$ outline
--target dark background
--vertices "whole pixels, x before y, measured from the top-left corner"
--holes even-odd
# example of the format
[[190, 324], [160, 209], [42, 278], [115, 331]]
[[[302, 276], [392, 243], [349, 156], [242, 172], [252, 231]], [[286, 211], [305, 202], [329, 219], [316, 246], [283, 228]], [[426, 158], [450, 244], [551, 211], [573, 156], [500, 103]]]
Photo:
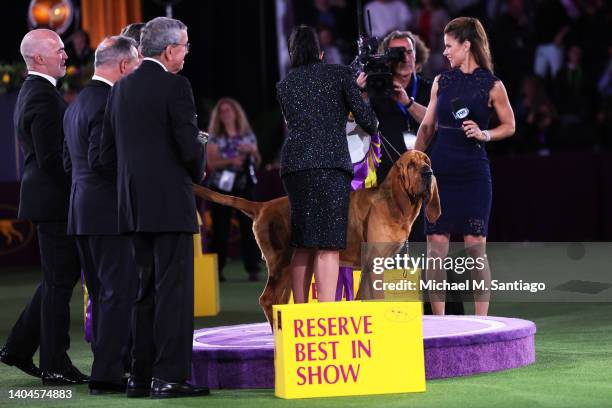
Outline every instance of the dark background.
[[[274, 0], [242, 0], [204, 1], [184, 0], [173, 7], [173, 16], [187, 24], [191, 50], [182, 73], [190, 79], [198, 107], [200, 127], [207, 128], [209, 113], [217, 99], [226, 96], [234, 97], [242, 104], [257, 134], [265, 163], [273, 160], [282, 141], [282, 124], [279, 110], [275, 99], [274, 86], [279, 79], [278, 68]], [[28, 30], [26, 19], [29, 1], [2, 1], [2, 13], [4, 20], [0, 26], [0, 62], [14, 62], [20, 60], [19, 47], [22, 38]], [[143, 22], [165, 14], [165, 8], [152, 0], [142, 0]], [[72, 32], [72, 28], [63, 36], [64, 40]], [[76, 7], [80, 5], [79, 0], [72, 0]]]

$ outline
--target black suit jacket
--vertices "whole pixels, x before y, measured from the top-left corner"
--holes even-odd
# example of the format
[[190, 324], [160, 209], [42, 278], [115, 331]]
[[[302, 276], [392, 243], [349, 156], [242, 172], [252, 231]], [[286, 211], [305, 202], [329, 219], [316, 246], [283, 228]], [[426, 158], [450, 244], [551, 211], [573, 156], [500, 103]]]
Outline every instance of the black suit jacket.
[[99, 149], [106, 103], [111, 87], [104, 82], [93, 80], [81, 91], [76, 99], [67, 109], [64, 116], [64, 132], [65, 136], [64, 157], [64, 166], [67, 171], [72, 170], [72, 182], [68, 215], [68, 234], [81, 235], [112, 235], [118, 233], [117, 222], [117, 205], [116, 172], [115, 168], [106, 169], [99, 161]]
[[317, 62], [295, 68], [281, 81], [277, 84], [277, 97], [286, 120], [289, 133], [283, 145], [281, 155], [281, 176], [293, 172], [316, 168], [337, 168], [352, 173], [353, 168], [349, 153], [346, 135], [346, 122], [351, 111], [356, 121], [365, 131], [371, 134], [376, 132], [377, 120], [371, 108], [362, 98], [350, 68], [345, 66]]
[[60, 93], [48, 80], [39, 76], [29, 75], [25, 80], [19, 93], [14, 113], [15, 132], [25, 158], [24, 171], [22, 177], [20, 195], [19, 218], [23, 218], [38, 222], [50, 222], [65, 221], [67, 217], [70, 182], [70, 175], [65, 173], [62, 163], [63, 133], [62, 126], [62, 120], [66, 105]]
[[106, 165], [116, 162], [117, 170], [118, 214], [119, 232], [186, 232], [195, 233], [198, 229], [192, 183], [199, 183], [204, 176], [205, 156], [205, 145], [199, 140], [194, 99], [189, 81], [184, 77], [166, 72], [158, 63], [144, 60], [140, 67], [131, 74], [118, 81], [112, 88], [106, 108], [100, 154], [102, 163]]

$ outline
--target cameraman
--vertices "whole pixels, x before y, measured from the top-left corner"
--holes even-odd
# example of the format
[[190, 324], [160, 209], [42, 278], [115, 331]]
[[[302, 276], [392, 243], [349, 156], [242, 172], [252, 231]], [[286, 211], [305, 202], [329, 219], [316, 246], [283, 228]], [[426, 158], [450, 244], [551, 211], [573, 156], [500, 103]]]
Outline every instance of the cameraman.
[[[411, 32], [396, 30], [387, 35], [380, 44], [379, 54], [385, 53], [391, 48], [404, 48], [404, 58], [402, 62], [394, 63], [390, 66], [393, 73], [393, 96], [371, 98], [371, 103], [379, 121], [379, 128], [386, 141], [383, 140], [382, 147], [384, 151], [381, 156], [381, 163], [376, 173], [379, 186], [384, 180], [398, 156], [394, 149], [401, 154], [407, 151], [405, 138], [414, 142], [419, 125], [424, 116], [429, 102], [432, 84], [417, 73], [417, 49], [422, 50], [418, 63], [419, 67], [425, 64], [429, 51], [423, 43], [419, 44]], [[363, 73], [358, 76], [357, 82], [360, 88], [364, 90], [367, 78]], [[388, 147], [387, 141], [394, 147]]]

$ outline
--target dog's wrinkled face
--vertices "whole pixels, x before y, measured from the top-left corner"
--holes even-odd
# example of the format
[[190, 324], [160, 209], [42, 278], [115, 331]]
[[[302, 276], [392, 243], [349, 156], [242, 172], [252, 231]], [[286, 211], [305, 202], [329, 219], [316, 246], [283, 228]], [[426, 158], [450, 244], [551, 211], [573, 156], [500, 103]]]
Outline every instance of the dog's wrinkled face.
[[426, 206], [425, 210], [427, 218], [431, 222], [435, 222], [441, 213], [437, 184], [431, 168], [431, 162], [429, 158], [425, 153], [414, 150], [410, 150], [402, 155], [395, 164], [398, 169], [399, 176], [395, 182], [396, 184], [392, 187], [394, 196], [400, 208], [404, 209], [409, 205], [406, 195], [411, 202], [420, 201]]
[[428, 199], [431, 187], [433, 173], [431, 167], [431, 162], [428, 156], [421, 151], [412, 150], [403, 154], [398, 160], [397, 165], [399, 166], [403, 187], [410, 196]]

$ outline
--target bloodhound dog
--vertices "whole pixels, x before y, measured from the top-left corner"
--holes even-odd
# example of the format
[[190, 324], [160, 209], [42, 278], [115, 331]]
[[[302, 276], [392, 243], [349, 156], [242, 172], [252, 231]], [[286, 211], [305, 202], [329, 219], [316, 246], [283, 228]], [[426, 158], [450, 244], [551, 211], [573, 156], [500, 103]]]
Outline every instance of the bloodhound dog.
[[[418, 215], [422, 205], [426, 203], [425, 214], [430, 222], [435, 222], [441, 214], [440, 203], [436, 181], [432, 173], [430, 160], [427, 155], [419, 151], [412, 150], [405, 153], [397, 160], [383, 183], [375, 188], [358, 190], [351, 193], [348, 222], [347, 245], [346, 249], [340, 252], [340, 261], [342, 265], [362, 267], [362, 277], [357, 298], [373, 298], [372, 275], [366, 271], [373, 254], [365, 254], [366, 265], [361, 265], [362, 242], [369, 243], [392, 243], [397, 244], [376, 253], [375, 256], [394, 256], [409, 236], [413, 222]], [[289, 202], [287, 196], [264, 202], [255, 202], [219, 193], [198, 185], [193, 185], [194, 193], [201, 198], [238, 209], [253, 219], [253, 227], [254, 235], [266, 262], [268, 271], [268, 280], [259, 301], [267, 319], [272, 325], [272, 305], [288, 303], [291, 291], [291, 276], [289, 267], [294, 249], [289, 245], [291, 232]]]

